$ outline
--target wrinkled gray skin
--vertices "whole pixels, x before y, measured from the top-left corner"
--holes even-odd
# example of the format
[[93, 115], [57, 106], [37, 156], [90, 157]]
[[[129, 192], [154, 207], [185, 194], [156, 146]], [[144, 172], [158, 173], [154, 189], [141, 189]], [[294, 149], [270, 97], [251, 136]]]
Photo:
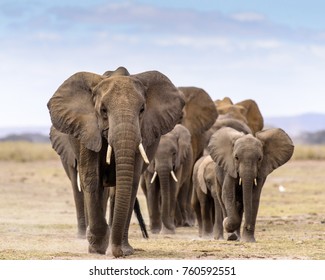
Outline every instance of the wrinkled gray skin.
[[[193, 162], [191, 168], [191, 174], [193, 169], [194, 163], [202, 156], [205, 149], [208, 143], [204, 135], [211, 127], [217, 119], [218, 115], [216, 107], [213, 101], [207, 92], [201, 88], [193, 87], [179, 87], [179, 90], [184, 94], [186, 103], [183, 110], [183, 117], [181, 123], [183, 125], [188, 129], [191, 135], [191, 142], [193, 158]], [[190, 224], [194, 226], [195, 220], [195, 215], [193, 209], [190, 207], [188, 207], [187, 211], [190, 217]], [[192, 189], [193, 191], [192, 180], [192, 174], [191, 177], [191, 186], [187, 195], [187, 205], [191, 205]]]
[[229, 233], [235, 233], [237, 238], [232, 235], [227, 239], [240, 239], [240, 228], [244, 212], [245, 218], [241, 240], [248, 242], [255, 242], [255, 227], [259, 204], [262, 188], [267, 177], [273, 170], [286, 163], [292, 156], [294, 149], [292, 141], [288, 135], [281, 129], [269, 129], [256, 133], [255, 137], [250, 134], [245, 134], [228, 127], [224, 127], [215, 132], [211, 138], [208, 147], [211, 156], [217, 165], [216, 171], [218, 184], [221, 186], [221, 200], [225, 218], [223, 222], [224, 229]]
[[199, 230], [199, 236], [203, 238], [209, 238], [213, 236], [215, 240], [223, 240], [223, 228], [222, 224], [223, 220], [223, 211], [219, 199], [222, 195], [219, 193], [221, 189], [217, 182], [216, 171], [216, 163], [212, 159], [210, 155], [206, 155], [202, 157], [195, 163], [193, 171], [193, 186], [194, 188], [192, 198], [192, 206], [195, 211], [198, 222]]
[[[62, 133], [57, 130], [52, 126], [50, 132], [50, 138], [53, 148], [60, 156], [61, 161], [65, 171], [71, 183], [75, 204], [77, 220], [78, 236], [80, 238], [86, 238], [87, 216], [86, 209], [84, 206], [84, 195], [83, 191], [78, 184], [78, 165], [76, 156], [74, 153], [69, 140], [69, 135]], [[108, 198], [110, 198], [110, 214], [112, 214], [114, 210], [114, 206], [115, 188], [113, 188], [114, 182], [109, 182], [109, 178], [106, 177], [106, 173], [103, 173], [104, 178], [102, 179], [104, 188], [103, 202], [104, 212], [106, 212]], [[138, 207], [134, 206], [134, 211], [139, 222], [140, 228], [143, 234], [143, 238], [148, 238], [145, 224], [142, 218], [141, 208], [140, 207], [139, 202], [136, 203]], [[111, 217], [109, 224], [111, 227], [112, 223], [112, 219]], [[108, 165], [106, 165], [107, 170], [108, 169]]]
[[[126, 68], [120, 68], [106, 76], [85, 72], [76, 73], [65, 81], [58, 89], [48, 103], [49, 110], [53, 126], [61, 132], [69, 135], [74, 152], [77, 156], [81, 184], [88, 217], [87, 237], [89, 244], [89, 252], [105, 254], [111, 235], [111, 246], [112, 254], [116, 257], [132, 254], [134, 250], [128, 241], [128, 229], [138, 187], [140, 175], [147, 166], [144, 162], [148, 162], [152, 159], [159, 142], [160, 136], [168, 132], [180, 121], [184, 104], [184, 97], [166, 76], [156, 71], [151, 71], [129, 76]], [[112, 227], [109, 228], [105, 219], [105, 208], [102, 202], [104, 194], [103, 179], [103, 172], [116, 186], [115, 203], [113, 216]], [[142, 144], [147, 156], [147, 160], [140, 152], [140, 142]], [[110, 146], [112, 150], [111, 156], [107, 154]], [[109, 169], [105, 168], [107, 161]]]
[[[171, 234], [175, 233], [175, 226], [176, 213], [180, 214], [180, 225], [189, 225], [189, 213], [187, 213], [187, 196], [190, 187], [191, 167], [193, 162], [193, 158], [191, 146], [191, 136], [187, 128], [182, 125], [178, 124], [172, 131], [161, 137], [159, 145], [153, 160], [144, 174], [141, 186], [146, 196], [150, 221], [151, 233], [159, 233], [162, 229], [162, 233]], [[179, 206], [179, 212], [177, 209]]]

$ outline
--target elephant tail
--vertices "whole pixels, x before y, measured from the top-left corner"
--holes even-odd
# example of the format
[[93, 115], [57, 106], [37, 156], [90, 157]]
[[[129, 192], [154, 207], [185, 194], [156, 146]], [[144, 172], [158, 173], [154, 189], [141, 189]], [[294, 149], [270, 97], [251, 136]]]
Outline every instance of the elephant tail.
[[141, 211], [140, 205], [137, 196], [135, 202], [134, 207], [134, 211], [137, 219], [139, 223], [143, 238], [148, 239], [149, 237], [146, 227]]

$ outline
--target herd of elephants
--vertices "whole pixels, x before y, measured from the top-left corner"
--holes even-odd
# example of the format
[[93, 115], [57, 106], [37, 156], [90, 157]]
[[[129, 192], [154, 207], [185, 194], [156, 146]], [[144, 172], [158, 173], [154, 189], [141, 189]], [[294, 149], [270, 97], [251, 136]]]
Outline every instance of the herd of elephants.
[[[214, 101], [203, 89], [195, 87], [177, 87], [163, 74], [157, 71], [150, 71], [132, 75], [123, 66], [113, 71], [107, 71], [103, 75], [86, 72], [78, 72], [62, 83], [48, 102], [48, 107], [52, 123], [50, 137], [53, 149], [59, 154], [65, 170], [71, 182], [77, 211], [78, 235], [87, 238], [89, 253], [105, 254], [109, 246], [114, 257], [126, 256], [134, 253], [134, 248], [129, 244], [128, 233], [132, 211], [139, 212], [137, 193], [140, 185], [146, 197], [152, 234], [174, 234], [178, 226], [193, 226], [197, 221], [199, 228], [198, 236], [249, 242], [255, 242], [254, 232], [262, 188], [268, 174], [288, 161], [293, 154], [294, 146], [289, 136], [280, 128], [265, 129], [262, 115], [255, 101], [249, 99], [234, 104], [229, 97]], [[110, 208], [108, 222], [105, 217], [108, 204]]]

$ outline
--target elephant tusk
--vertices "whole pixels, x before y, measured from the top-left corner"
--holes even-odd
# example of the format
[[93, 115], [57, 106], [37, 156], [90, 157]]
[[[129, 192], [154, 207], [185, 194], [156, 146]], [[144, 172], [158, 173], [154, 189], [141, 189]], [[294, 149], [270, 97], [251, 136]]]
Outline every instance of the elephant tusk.
[[150, 182], [152, 184], [156, 178], [157, 174], [157, 172], [155, 171], [152, 178]]
[[172, 177], [176, 183], [177, 181], [178, 183], [178, 180], [173, 170], [170, 171], [172, 172], [170, 172]]
[[141, 142], [139, 145], [139, 149], [143, 159], [146, 164], [149, 164], [150, 163], [145, 151], [143, 146]]
[[255, 177], [254, 182], [255, 186], [257, 186], [257, 179]]
[[239, 186], [241, 186], [242, 182], [242, 178], [240, 176], [239, 182]]
[[106, 159], [108, 166], [110, 164], [112, 151], [112, 147], [109, 145], [108, 144], [107, 153]]
[[81, 192], [81, 188], [80, 177], [78, 173], [77, 176], [77, 184], [79, 192]]

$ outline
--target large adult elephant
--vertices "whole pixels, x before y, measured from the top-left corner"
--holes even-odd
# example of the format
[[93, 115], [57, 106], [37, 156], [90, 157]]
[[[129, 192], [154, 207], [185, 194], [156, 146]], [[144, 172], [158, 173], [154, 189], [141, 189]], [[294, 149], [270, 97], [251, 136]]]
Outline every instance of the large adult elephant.
[[[62, 133], [56, 129], [52, 126], [50, 130], [50, 138], [53, 149], [57, 152], [59, 156], [65, 171], [70, 181], [72, 188], [76, 211], [78, 235], [79, 238], [85, 238], [86, 234], [87, 220], [87, 216], [86, 209], [84, 206], [84, 195], [83, 191], [80, 187], [78, 167], [78, 163], [77, 158], [72, 148], [69, 138], [70, 138], [68, 134]], [[106, 211], [106, 207], [109, 198], [110, 200], [110, 214], [112, 214], [114, 208], [115, 188], [110, 183], [106, 173], [103, 171], [103, 181], [104, 191], [103, 200], [104, 214]], [[144, 238], [148, 238], [148, 234], [146, 228], [142, 215], [140, 205], [138, 200], [136, 197], [134, 208], [134, 212], [138, 220], [142, 234]], [[109, 223], [110, 227], [112, 223], [112, 219], [111, 218]], [[105, 167], [108, 168], [108, 165]]]
[[[151, 232], [156, 233], [162, 232], [168, 234], [174, 234], [176, 225], [175, 220], [179, 213], [179, 225], [189, 225], [189, 221], [187, 199], [187, 195], [190, 187], [191, 169], [193, 162], [193, 158], [191, 144], [191, 136], [187, 128], [178, 123], [173, 130], [161, 137], [159, 145], [154, 158], [143, 175], [141, 186], [146, 196], [149, 215]], [[177, 208], [180, 210], [178, 214]], [[186, 194], [185, 198], [183, 193]]]
[[[134, 251], [128, 240], [128, 229], [138, 187], [140, 175], [152, 158], [159, 142], [160, 136], [168, 132], [181, 120], [184, 103], [184, 99], [182, 94], [165, 75], [157, 71], [150, 71], [130, 76], [125, 68], [120, 68], [106, 76], [85, 72], [78, 72], [66, 80], [57, 90], [49, 101], [48, 106], [53, 126], [58, 130], [69, 135], [78, 162], [81, 186], [84, 192], [84, 197], [88, 218], [87, 238], [89, 243], [89, 252], [105, 254], [111, 233], [111, 246], [112, 254], [116, 257], [132, 254]], [[102, 172], [108, 172], [107, 176], [116, 187], [116, 194], [112, 226], [109, 230], [104, 213]], [[109, 165], [108, 171], [105, 167], [106, 161]]]
[[[214, 133], [209, 142], [208, 149], [212, 158], [216, 163], [217, 182], [221, 189], [219, 198], [226, 217], [223, 222], [223, 226], [228, 233], [235, 233], [238, 240], [240, 237], [240, 230], [243, 214], [245, 214], [245, 222], [243, 228], [242, 241], [252, 242], [256, 241], [254, 236], [256, 220], [262, 188], [268, 175], [275, 169], [286, 163], [292, 156], [294, 148], [292, 141], [288, 135], [281, 129], [272, 129], [264, 130], [253, 135], [249, 134], [245, 134], [229, 127], [222, 127]], [[229, 235], [233, 241], [233, 235]]]

